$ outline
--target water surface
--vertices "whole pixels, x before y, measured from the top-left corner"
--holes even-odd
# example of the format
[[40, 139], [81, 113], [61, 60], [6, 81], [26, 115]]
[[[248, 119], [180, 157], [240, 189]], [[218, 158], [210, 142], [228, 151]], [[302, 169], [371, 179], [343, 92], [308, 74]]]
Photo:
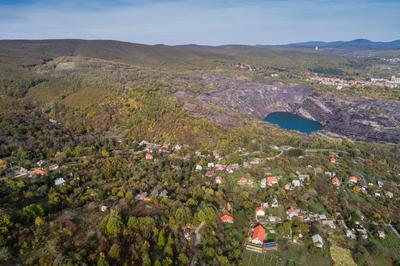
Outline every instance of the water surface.
[[273, 112], [268, 115], [264, 120], [271, 123], [279, 126], [284, 129], [291, 130], [295, 130], [307, 134], [317, 131], [321, 130], [323, 127], [319, 122], [309, 119], [300, 116], [289, 112]]

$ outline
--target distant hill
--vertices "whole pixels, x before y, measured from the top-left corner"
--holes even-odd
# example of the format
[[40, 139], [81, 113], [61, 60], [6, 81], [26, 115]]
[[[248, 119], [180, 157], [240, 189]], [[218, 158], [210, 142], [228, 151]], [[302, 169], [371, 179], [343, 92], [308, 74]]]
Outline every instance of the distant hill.
[[292, 47], [313, 48], [317, 46], [321, 48], [351, 48], [374, 49], [400, 49], [400, 40], [396, 40], [389, 42], [379, 42], [381, 41], [376, 42], [366, 39], [357, 39], [349, 41], [338, 41], [330, 42], [314, 41], [290, 44], [286, 46]]

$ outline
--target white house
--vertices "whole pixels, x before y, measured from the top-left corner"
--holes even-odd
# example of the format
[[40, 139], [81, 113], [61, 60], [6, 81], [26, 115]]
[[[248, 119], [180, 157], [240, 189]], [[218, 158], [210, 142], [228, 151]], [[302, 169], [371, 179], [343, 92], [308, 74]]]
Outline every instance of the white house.
[[266, 188], [266, 184], [267, 182], [266, 178], [262, 178], [264, 179], [261, 179], [260, 183], [260, 187], [262, 188]]
[[273, 208], [277, 208], [279, 205], [278, 201], [275, 197], [272, 201], [271, 206]]
[[256, 215], [257, 217], [261, 216], [265, 216], [265, 209], [262, 207], [257, 207], [256, 210]]
[[196, 165], [195, 171], [196, 170], [197, 171], [201, 171], [202, 170], [202, 166], [200, 165]]
[[65, 182], [64, 178], [57, 178], [55, 181], [55, 185], [58, 186], [63, 185]]
[[293, 186], [296, 187], [300, 187], [301, 183], [300, 180], [293, 180], [292, 183]]
[[313, 234], [312, 239], [313, 243], [315, 247], [322, 248], [324, 244], [323, 241], [322, 237], [318, 234], [314, 235]]

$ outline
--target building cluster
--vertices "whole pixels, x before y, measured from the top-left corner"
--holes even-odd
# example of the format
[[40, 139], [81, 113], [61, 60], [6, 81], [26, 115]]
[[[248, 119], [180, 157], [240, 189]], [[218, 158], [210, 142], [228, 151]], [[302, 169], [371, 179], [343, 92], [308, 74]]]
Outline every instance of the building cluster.
[[312, 75], [307, 79], [310, 81], [316, 82], [323, 85], [336, 87], [337, 91], [347, 87], [360, 87], [377, 86], [383, 88], [394, 88], [400, 86], [400, 78], [393, 75], [391, 79], [373, 78], [369, 80], [347, 80], [339, 78], [333, 77], [328, 77], [316, 75]]

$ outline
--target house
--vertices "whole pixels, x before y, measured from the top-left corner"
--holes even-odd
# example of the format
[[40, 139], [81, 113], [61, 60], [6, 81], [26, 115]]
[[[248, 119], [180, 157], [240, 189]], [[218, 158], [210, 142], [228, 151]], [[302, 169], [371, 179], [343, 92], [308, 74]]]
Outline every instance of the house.
[[177, 144], [174, 146], [174, 150], [177, 151], [181, 150], [182, 146], [181, 148], [181, 145]]
[[47, 175], [47, 172], [42, 169], [36, 169], [32, 171], [31, 174], [32, 175], [43, 175], [41, 176]]
[[336, 156], [332, 156], [330, 157], [330, 161], [332, 164], [336, 164], [337, 163]]
[[207, 166], [209, 168], [214, 168], [215, 164], [214, 166], [214, 163], [210, 162], [212, 163], [208, 163]]
[[268, 202], [263, 202], [265, 203], [261, 203], [261, 207], [264, 207], [262, 208], [267, 209], [269, 206]]
[[272, 208], [277, 208], [279, 205], [278, 200], [275, 198], [273, 198], [271, 205]]
[[272, 223], [277, 223], [281, 222], [282, 219], [281, 218], [277, 216], [269, 215], [268, 217], [268, 221]]
[[151, 197], [147, 196], [147, 192], [143, 192], [145, 193], [140, 193], [135, 196], [135, 199], [141, 201], [150, 201], [151, 199]]
[[201, 171], [202, 170], [202, 166], [197, 164], [195, 170], [197, 171]]
[[221, 176], [217, 176], [215, 179], [215, 183], [217, 184], [221, 184], [222, 182], [222, 177]]
[[268, 176], [267, 179], [267, 185], [271, 187], [276, 184], [278, 184], [278, 180], [277, 176]]
[[257, 218], [259, 216], [265, 216], [265, 209], [262, 207], [257, 207], [256, 210], [256, 214]]
[[318, 220], [323, 221], [323, 220], [327, 220], [327, 216], [324, 214], [318, 214]]
[[289, 190], [291, 190], [291, 185], [292, 184], [288, 183], [284, 185], [284, 189], [288, 191]]
[[61, 186], [62, 185], [66, 182], [64, 178], [57, 178], [55, 181], [55, 185], [57, 186]]
[[159, 198], [167, 198], [168, 196], [168, 191], [167, 190], [163, 190], [159, 195]]
[[107, 211], [107, 207], [108, 206], [102, 205], [100, 209], [102, 212], [106, 212]]
[[241, 177], [238, 182], [239, 185], [253, 185], [255, 181], [253, 178], [251, 178]]
[[391, 199], [392, 197], [393, 199], [394, 194], [392, 192], [388, 191], [386, 191], [385, 194], [386, 197]]
[[347, 237], [354, 240], [356, 239], [356, 234], [355, 236], [354, 230], [346, 230], [346, 237]]
[[251, 242], [254, 244], [258, 245], [262, 245], [264, 241], [265, 237], [265, 232], [266, 232], [263, 226], [261, 225], [257, 225], [253, 230], [251, 237]]
[[293, 207], [291, 207], [291, 208], [287, 210], [288, 219], [291, 220], [293, 217], [298, 216], [301, 214], [301, 210]]
[[222, 164], [218, 164], [215, 166], [215, 170], [218, 171], [225, 171], [225, 166], [221, 165]]
[[293, 187], [300, 187], [301, 185], [301, 184], [300, 180], [292, 180], [292, 183]]
[[43, 166], [41, 165], [44, 165], [46, 163], [45, 160], [39, 160], [37, 163], [38, 166], [41, 167]]
[[205, 174], [206, 177], [212, 177], [214, 175], [214, 171], [212, 170], [207, 170]]
[[378, 179], [377, 183], [380, 188], [382, 188], [384, 184], [383, 181], [379, 180]]
[[338, 179], [340, 178], [334, 177], [332, 179], [332, 184], [335, 186], [340, 186], [341, 185], [341, 181]]
[[153, 159], [153, 155], [150, 153], [146, 153], [145, 158], [147, 160], [152, 160]]
[[234, 221], [234, 220], [233, 216], [228, 215], [224, 215], [220, 217], [220, 220], [224, 223], [231, 223], [231, 225]]
[[350, 182], [354, 184], [357, 184], [358, 182], [358, 177], [356, 176], [350, 176], [349, 179]]
[[327, 225], [332, 229], [336, 229], [336, 224], [335, 226], [334, 220], [330, 219], [326, 220], [323, 220], [322, 223], [323, 225]]
[[336, 176], [335, 175], [335, 173], [328, 171], [323, 172], [326, 173], [324, 174], [330, 177]]
[[240, 168], [239, 164], [235, 163], [235, 164], [228, 165], [226, 168], [226, 170], [228, 173], [232, 173]]
[[185, 239], [190, 240], [191, 238], [190, 236], [191, 232], [190, 227], [186, 226], [184, 228], [183, 226], [182, 232], [185, 238]]
[[250, 165], [257, 165], [261, 163], [261, 159], [255, 158], [257, 159], [255, 159], [251, 161], [250, 160]]
[[139, 146], [146, 146], [150, 143], [145, 140], [142, 140], [139, 144]]
[[310, 179], [310, 176], [306, 174], [298, 174], [298, 176], [299, 180], [303, 182], [307, 181], [307, 183]]
[[385, 239], [386, 236], [384, 231], [383, 230], [379, 230], [378, 233], [379, 238], [384, 239]]
[[156, 198], [159, 196], [159, 192], [157, 188], [155, 188], [151, 191], [150, 196]]
[[262, 188], [266, 188], [267, 181], [266, 178], [264, 178], [260, 180], [260, 187]]
[[49, 171], [54, 171], [58, 169], [60, 167], [56, 164], [52, 164], [54, 165], [50, 165], [48, 168]]
[[27, 176], [29, 173], [30, 172], [26, 169], [22, 167], [15, 173], [15, 177], [17, 178]]
[[315, 247], [322, 248], [324, 244], [323, 241], [322, 237], [318, 234], [314, 235], [313, 234], [312, 239], [313, 243]]

